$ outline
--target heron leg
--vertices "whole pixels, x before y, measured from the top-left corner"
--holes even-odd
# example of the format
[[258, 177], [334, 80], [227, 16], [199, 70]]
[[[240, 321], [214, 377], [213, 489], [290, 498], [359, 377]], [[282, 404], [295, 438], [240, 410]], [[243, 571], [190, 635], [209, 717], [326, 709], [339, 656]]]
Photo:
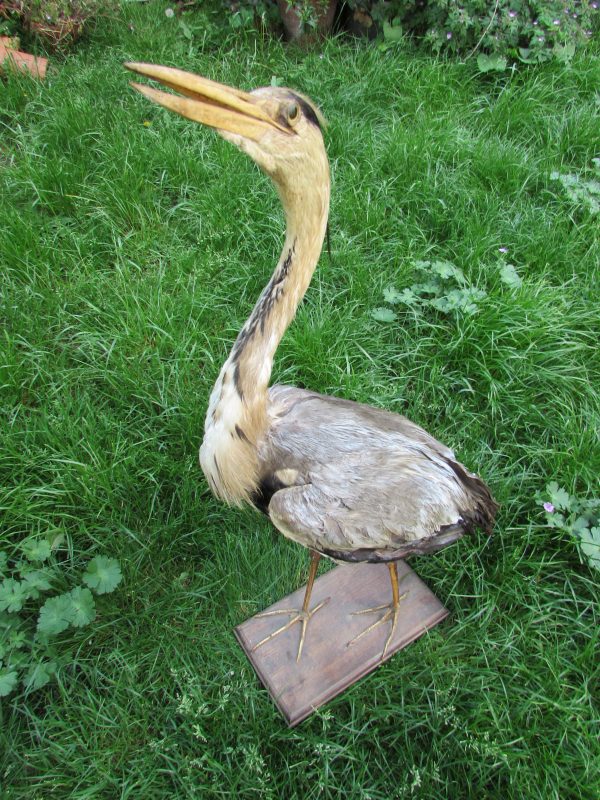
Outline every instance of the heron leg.
[[406, 597], [407, 593], [399, 595], [399, 583], [396, 562], [389, 562], [388, 565], [392, 589], [392, 603], [378, 606], [354, 612], [353, 615], [361, 615], [380, 611], [384, 611], [381, 617], [352, 639], [347, 646], [351, 646], [364, 636], [379, 626], [387, 622], [391, 622], [391, 628], [385, 643], [381, 658], [383, 660], [387, 653], [388, 647], [392, 639], [396, 629], [398, 620], [400, 601]]
[[298, 663], [302, 653], [308, 623], [312, 616], [325, 605], [330, 601], [329, 597], [322, 601], [311, 610], [309, 610], [310, 598], [320, 559], [320, 553], [311, 550], [311, 560], [309, 574], [304, 597], [303, 604], [301, 609], [278, 609], [257, 614], [256, 617], [266, 617], [280, 615], [290, 615], [291, 619], [285, 624], [264, 638], [253, 647], [251, 651], [254, 651], [280, 634], [285, 632], [298, 622], [301, 623], [301, 632], [299, 645], [296, 660]]

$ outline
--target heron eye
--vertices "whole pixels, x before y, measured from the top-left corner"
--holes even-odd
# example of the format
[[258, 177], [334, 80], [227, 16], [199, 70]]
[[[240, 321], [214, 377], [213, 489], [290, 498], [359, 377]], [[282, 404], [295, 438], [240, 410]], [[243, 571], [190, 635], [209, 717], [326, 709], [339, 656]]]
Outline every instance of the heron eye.
[[292, 103], [288, 108], [287, 115], [288, 121], [292, 123], [296, 122], [299, 116], [299, 107], [297, 103]]

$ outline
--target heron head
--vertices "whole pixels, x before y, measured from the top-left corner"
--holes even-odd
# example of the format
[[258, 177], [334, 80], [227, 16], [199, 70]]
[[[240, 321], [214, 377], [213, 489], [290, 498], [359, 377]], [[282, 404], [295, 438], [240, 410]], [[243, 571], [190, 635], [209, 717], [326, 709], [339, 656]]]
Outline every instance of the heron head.
[[151, 100], [187, 118], [215, 128], [221, 136], [248, 154], [274, 181], [284, 194], [296, 187], [301, 177], [303, 182], [310, 181], [323, 172], [329, 176], [321, 129], [324, 123], [323, 117], [309, 99], [291, 90], [279, 87], [263, 87], [248, 93], [178, 69], [142, 63], [125, 63], [127, 68], [138, 74], [155, 80], [178, 93], [164, 92], [142, 84], [132, 83], [133, 87]]

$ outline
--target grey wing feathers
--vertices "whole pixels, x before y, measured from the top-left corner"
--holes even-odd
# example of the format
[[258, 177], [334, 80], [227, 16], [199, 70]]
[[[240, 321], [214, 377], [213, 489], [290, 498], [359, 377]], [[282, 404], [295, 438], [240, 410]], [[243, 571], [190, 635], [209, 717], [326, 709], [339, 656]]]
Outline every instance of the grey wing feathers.
[[268, 513], [275, 526], [289, 538], [340, 560], [390, 560], [437, 549], [454, 541], [475, 525], [490, 527], [496, 507], [484, 483], [455, 461], [453, 453], [423, 430], [403, 417], [367, 406], [288, 387], [276, 386], [270, 392], [272, 420], [269, 436], [262, 453], [265, 472], [276, 476], [268, 503]]

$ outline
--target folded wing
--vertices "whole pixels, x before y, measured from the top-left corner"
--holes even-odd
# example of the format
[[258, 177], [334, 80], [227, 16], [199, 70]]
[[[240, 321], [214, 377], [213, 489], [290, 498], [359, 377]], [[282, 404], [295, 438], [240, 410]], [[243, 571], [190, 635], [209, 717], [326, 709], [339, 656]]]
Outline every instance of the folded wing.
[[477, 525], [490, 530], [497, 506], [484, 483], [455, 460], [453, 453], [418, 426], [401, 416], [367, 406], [288, 387], [275, 386], [270, 391], [272, 422], [268, 439], [261, 451], [263, 467], [262, 504], [275, 526], [289, 538], [339, 560], [385, 561], [436, 550], [449, 544]]

